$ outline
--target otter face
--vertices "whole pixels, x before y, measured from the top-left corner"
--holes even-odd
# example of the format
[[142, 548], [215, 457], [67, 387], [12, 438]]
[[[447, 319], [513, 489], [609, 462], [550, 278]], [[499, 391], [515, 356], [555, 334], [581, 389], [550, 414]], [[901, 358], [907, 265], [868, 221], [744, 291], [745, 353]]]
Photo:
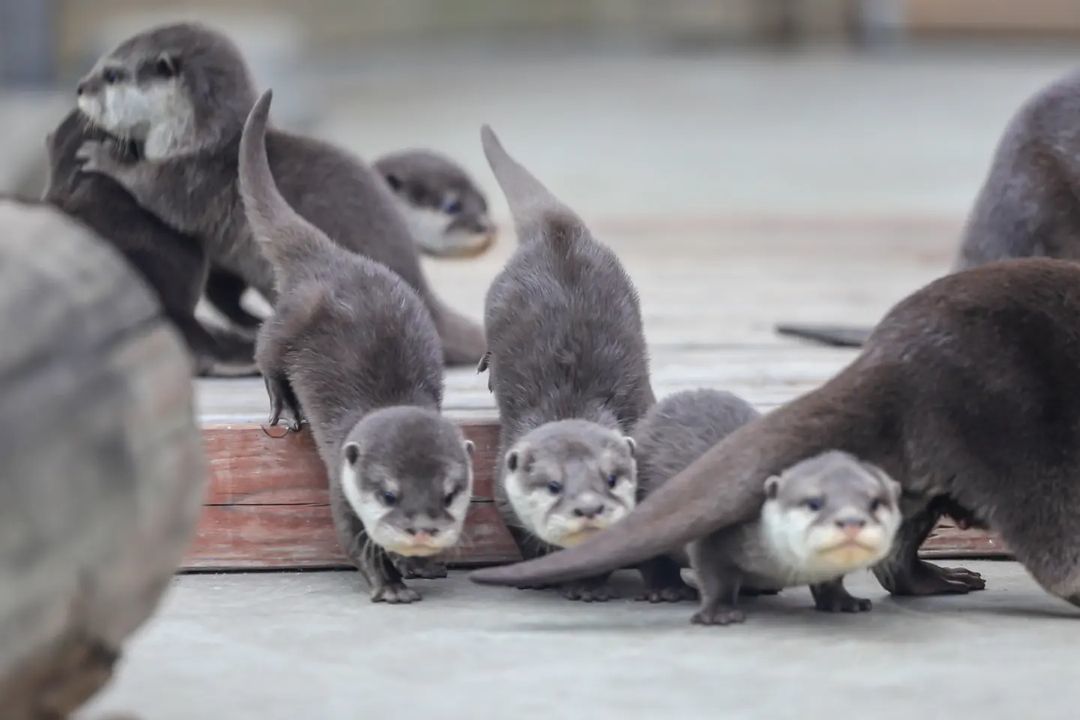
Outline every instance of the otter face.
[[140, 53], [123, 52], [119, 50], [100, 61], [90, 73], [81, 80], [77, 88], [79, 110], [96, 125], [116, 136], [145, 142], [157, 133], [179, 137], [189, 131], [194, 120], [191, 102], [181, 80], [181, 59], [165, 51], [151, 56]]
[[504, 459], [504, 488], [514, 512], [525, 528], [545, 542], [560, 547], [571, 547], [624, 518], [635, 507], [637, 483], [633, 440], [617, 432], [586, 421], [566, 420], [546, 424], [528, 434], [508, 451]]
[[343, 449], [340, 482], [345, 498], [362, 523], [370, 539], [390, 552], [405, 556], [432, 556], [453, 547], [460, 539], [472, 493], [473, 479], [472, 465], [473, 443], [465, 439], [453, 424], [434, 413], [417, 408], [390, 408], [374, 412], [356, 425]]
[[391, 154], [377, 161], [376, 168], [392, 191], [417, 240], [421, 252], [436, 257], [473, 257], [482, 253], [490, 247], [496, 238], [496, 228], [489, 218], [486, 199], [460, 167], [445, 157], [428, 151], [413, 150]]
[[153, 28], [128, 39], [99, 61], [77, 86], [78, 106], [83, 115], [94, 124], [117, 138], [139, 142], [144, 158], [157, 159], [200, 149], [238, 136], [254, 100], [254, 88], [246, 63], [238, 48], [223, 34], [198, 23], [176, 23]]
[[819, 582], [838, 577], [851, 571], [874, 565], [887, 555], [902, 519], [898, 504], [901, 486], [879, 469], [846, 453], [831, 451], [793, 465], [778, 476], [770, 477], [765, 484], [766, 499], [761, 516], [765, 535], [770, 548], [808, 582]]

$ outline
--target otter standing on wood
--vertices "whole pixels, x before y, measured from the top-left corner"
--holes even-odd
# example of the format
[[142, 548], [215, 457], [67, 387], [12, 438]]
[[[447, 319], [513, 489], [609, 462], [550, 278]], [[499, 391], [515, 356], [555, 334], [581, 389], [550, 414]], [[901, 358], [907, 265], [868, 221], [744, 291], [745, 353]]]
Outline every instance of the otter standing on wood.
[[271, 96], [268, 91], [254, 106], [240, 142], [239, 183], [250, 225], [275, 269], [279, 294], [275, 314], [260, 329], [256, 356], [271, 400], [272, 426], [287, 409], [296, 421], [306, 413], [329, 475], [333, 520], [344, 551], [372, 586], [372, 600], [399, 603], [416, 602], [420, 595], [406, 586], [391, 554], [427, 557], [452, 547], [460, 536], [472, 493], [471, 445], [455, 425], [438, 414], [443, 392], [442, 365], [436, 331], [418, 296], [400, 278], [381, 265], [333, 244], [324, 234], [291, 209], [274, 184], [266, 152], [265, 136]]
[[828, 383], [732, 433], [643, 502], [628, 517], [578, 547], [509, 567], [474, 572], [475, 581], [496, 584], [560, 582], [591, 576], [640, 561], [754, 518], [763, 507], [765, 478], [830, 449], [842, 450], [877, 466], [901, 483], [904, 520], [890, 556], [873, 570], [882, 584], [894, 594], [964, 593], [985, 587], [981, 576], [965, 570], [941, 568], [919, 559], [916, 553], [944, 507], [957, 507], [965, 517], [998, 531], [1017, 558], [1046, 590], [1080, 607], [1080, 345], [1080, 266], [1041, 258], [995, 263], [939, 279], [899, 303], [878, 326], [861, 355]]
[[[505, 151], [490, 128], [484, 127], [482, 137], [485, 154], [511, 208], [520, 246], [487, 292], [485, 320], [490, 349], [479, 368], [488, 370], [500, 417], [497, 496], [504, 514], [526, 556], [575, 544], [622, 519], [635, 505], [636, 479], [632, 440], [625, 435], [654, 402], [637, 293], [614, 253], [593, 239], [582, 221]], [[567, 597], [589, 601], [609, 599], [605, 574], [562, 588]]]
[[[741, 591], [751, 593], [774, 592], [789, 586], [809, 584], [817, 610], [857, 612], [870, 610], [870, 600], [851, 596], [843, 586], [843, 575], [870, 566], [886, 556], [901, 519], [897, 503], [900, 486], [876, 468], [845, 453], [833, 451], [808, 459], [765, 481], [765, 502], [759, 518], [691, 543], [685, 553], [679, 552], [653, 560], [654, 566], [667, 567], [667, 592], [677, 591], [676, 580], [682, 585], [678, 569], [688, 554], [702, 593], [702, 608], [694, 617], [694, 623], [723, 625], [744, 620], [744, 614], [734, 606]], [[640, 484], [645, 498], [732, 432], [760, 416], [749, 404], [732, 394], [710, 390], [680, 392], [659, 402], [635, 428]]]
[[[996, 150], [990, 170], [968, 219], [952, 271], [966, 270], [995, 261], [1028, 257], [1043, 257], [1080, 261], [1080, 200], [1075, 192], [1080, 180], [1080, 135], [1076, 120], [1080, 110], [1080, 72], [1074, 72], [1042, 89], [1024, 103], [1010, 121]], [[858, 347], [866, 343], [872, 328], [790, 323], [777, 326], [778, 332], [833, 345]]]
[[[230, 39], [199, 24], [184, 23], [159, 27], [130, 38], [98, 62], [78, 86], [78, 107], [91, 122], [117, 137], [137, 141], [143, 154], [135, 161], [118, 156], [111, 145], [90, 139], [78, 152], [85, 171], [109, 176], [132, 194], [140, 204], [178, 231], [204, 239], [215, 263], [240, 275], [271, 302], [275, 300], [274, 271], [257, 247], [245, 218], [237, 187], [237, 149], [243, 124], [256, 96], [246, 63]], [[279, 131], [268, 133], [268, 150], [273, 174], [286, 200], [302, 217], [345, 248], [387, 266], [417, 291], [433, 316], [448, 363], [476, 363], [485, 348], [480, 326], [446, 308], [431, 292], [421, 270], [415, 241], [384, 182], [357, 158], [329, 144]]]

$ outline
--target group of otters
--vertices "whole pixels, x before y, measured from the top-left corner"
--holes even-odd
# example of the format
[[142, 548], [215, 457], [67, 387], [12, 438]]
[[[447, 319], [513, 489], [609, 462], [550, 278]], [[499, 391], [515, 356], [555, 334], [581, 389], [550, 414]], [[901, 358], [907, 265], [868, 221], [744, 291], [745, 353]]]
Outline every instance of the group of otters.
[[[368, 581], [375, 601], [406, 603], [420, 599], [405, 578], [446, 574], [434, 557], [459, 541], [472, 490], [472, 444], [440, 412], [443, 363], [473, 363], [487, 373], [500, 418], [497, 499], [527, 561], [471, 573], [476, 583], [559, 588], [571, 599], [606, 600], [608, 575], [619, 568], [639, 568], [651, 602], [701, 597], [695, 623], [722, 625], [743, 620], [737, 598], [807, 584], [820, 610], [857, 612], [871, 607], [842, 586], [845, 573], [870, 567], [886, 590], [903, 595], [962, 593], [985, 587], [979, 574], [925, 563], [916, 553], [938, 518], [946, 513], [965, 526], [992, 527], [1045, 590], [1080, 606], [1080, 266], [1054, 258], [1080, 257], [1080, 111], [1080, 76], [1056, 83], [1028, 102], [1012, 122], [970, 223], [959, 270], [928, 285], [897, 304], [866, 339], [858, 359], [821, 387], [764, 416], [732, 394], [709, 390], [682, 392], [657, 402], [651, 388], [638, 294], [616, 255], [483, 127], [482, 148], [513, 215], [519, 246], [487, 292], [483, 330], [448, 309], [433, 294], [421, 272], [417, 248], [475, 251], [492, 232], [482, 197], [457, 169], [431, 153], [394, 156], [374, 172], [352, 155], [320, 141], [268, 128], [270, 91], [257, 98], [245, 61], [229, 39], [200, 24], [175, 24], [138, 33], [101, 59], [78, 86], [78, 107], [49, 138], [51, 173], [45, 200], [86, 222], [124, 251], [158, 291], [205, 372], [253, 353], [272, 405], [270, 423], [309, 424], [329, 474], [335, 527], [346, 554]], [[193, 318], [201, 292], [239, 325], [259, 324], [238, 303], [247, 286], [270, 300], [274, 311], [258, 328], [254, 349], [239, 335], [213, 334]], [[444, 236], [425, 245], [423, 224]]]

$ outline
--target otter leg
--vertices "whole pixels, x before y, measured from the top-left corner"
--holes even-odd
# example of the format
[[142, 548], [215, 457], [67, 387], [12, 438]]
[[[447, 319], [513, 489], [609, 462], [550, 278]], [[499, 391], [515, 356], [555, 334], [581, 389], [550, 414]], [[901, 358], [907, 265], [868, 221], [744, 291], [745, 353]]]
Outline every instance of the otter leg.
[[809, 585], [814, 600], [816, 609], [825, 612], [845, 612], [852, 613], [869, 611], [873, 605], [869, 599], [852, 596], [843, 585], [844, 578], [842, 576], [831, 581]]
[[268, 325], [259, 336], [256, 351], [256, 362], [263, 376], [270, 404], [269, 426], [276, 426], [280, 421], [283, 414], [287, 412], [293, 420], [286, 425], [291, 430], [299, 430], [303, 420], [302, 409], [288, 379], [285, 362], [285, 345], [273, 331], [273, 327]]
[[931, 508], [927, 508], [912, 516], [905, 519], [894, 541], [893, 548], [888, 558], [873, 568], [873, 572], [883, 587], [894, 595], [921, 596], [925, 595], [965, 593], [985, 588], [985, 580], [977, 573], [961, 568], [944, 568], [921, 560], [918, 556], [918, 550], [937, 522], [939, 513]]
[[118, 654], [100, 643], [88, 640], [80, 642], [71, 648], [44, 687], [40, 688], [36, 703], [38, 708], [35, 718], [44, 718], [60, 720], [68, 717], [104, 686], [111, 678]]
[[567, 599], [586, 602], [603, 602], [611, 599], [613, 595], [607, 583], [611, 574], [605, 574], [577, 581], [561, 584], [560, 591]]
[[699, 594], [682, 580], [680, 566], [670, 556], [662, 555], [640, 564], [638, 568], [642, 575], [645, 585], [644, 591], [635, 598], [639, 601], [647, 601], [651, 603], [670, 602], [676, 602], [696, 599]]
[[246, 282], [238, 275], [217, 266], [212, 265], [209, 271], [204, 290], [205, 296], [209, 303], [234, 324], [246, 330], [256, 330], [261, 323], [261, 319], [247, 312], [243, 307], [241, 301], [247, 286]]
[[691, 563], [697, 579], [701, 596], [701, 604], [699, 610], [691, 617], [691, 623], [705, 625], [726, 625], [743, 622], [746, 616], [736, 606], [742, 579], [740, 571], [729, 564], [724, 553], [716, 546], [711, 537], [707, 537], [689, 544], [687, 548]]
[[331, 512], [339, 542], [347, 557], [364, 578], [371, 589], [371, 601], [395, 604], [404, 604], [420, 601], [421, 595], [406, 586], [400, 573], [387, 553], [370, 540], [361, 521], [351, 509], [340, 486], [334, 483], [331, 487]]

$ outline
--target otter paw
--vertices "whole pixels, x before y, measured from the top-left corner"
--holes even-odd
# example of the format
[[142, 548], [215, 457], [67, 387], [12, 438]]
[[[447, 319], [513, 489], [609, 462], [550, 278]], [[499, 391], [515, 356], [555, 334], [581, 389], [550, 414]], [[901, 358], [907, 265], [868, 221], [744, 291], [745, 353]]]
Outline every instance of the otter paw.
[[603, 584], [599, 585], [584, 583], [568, 583], [560, 587], [561, 592], [565, 598], [572, 600], [584, 602], [604, 602], [610, 600], [613, 596], [609, 588]]
[[724, 626], [732, 624], [741, 623], [745, 622], [745, 615], [742, 611], [735, 608], [727, 607], [721, 607], [709, 610], [705, 609], [700, 610], [692, 616], [691, 621], [692, 624], [704, 625], [708, 626], [717, 625]]
[[407, 587], [402, 583], [391, 583], [375, 589], [372, 593], [371, 598], [372, 602], [383, 602], [391, 604], [407, 604], [420, 601], [421, 597], [417, 592]]
[[780, 589], [772, 588], [761, 589], [750, 587], [741, 587], [739, 591], [740, 597], [742, 597], [774, 596], [780, 594], [781, 590]]
[[986, 584], [981, 575], [963, 568], [944, 568], [921, 560], [914, 568], [898, 594], [909, 595], [963, 594], [973, 591], [983, 590]]
[[647, 588], [640, 594], [635, 597], [635, 601], [654, 603], [672, 603], [686, 601], [693, 601], [698, 599], [698, 592], [693, 588], [686, 585], [679, 586], [671, 586], [651, 588]]
[[115, 174], [119, 164], [110, 146], [104, 142], [92, 140], [87, 140], [80, 147], [76, 154], [76, 158], [81, 164], [81, 172], [100, 174], [111, 176]]

